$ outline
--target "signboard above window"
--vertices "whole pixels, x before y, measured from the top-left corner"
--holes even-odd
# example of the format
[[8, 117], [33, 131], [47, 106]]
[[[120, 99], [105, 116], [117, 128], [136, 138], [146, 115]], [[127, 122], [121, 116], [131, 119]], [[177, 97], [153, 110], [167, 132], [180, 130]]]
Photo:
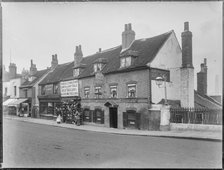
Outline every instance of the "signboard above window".
[[78, 80], [72, 80], [68, 81], [60, 82], [60, 86], [61, 94], [62, 97], [73, 96], [79, 96], [78, 85]]

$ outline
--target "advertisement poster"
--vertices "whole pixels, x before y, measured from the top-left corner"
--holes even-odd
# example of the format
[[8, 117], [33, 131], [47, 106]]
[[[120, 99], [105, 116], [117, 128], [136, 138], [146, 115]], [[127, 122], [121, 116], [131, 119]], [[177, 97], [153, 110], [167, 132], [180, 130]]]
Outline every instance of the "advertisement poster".
[[71, 80], [69, 81], [65, 81], [60, 83], [61, 91], [61, 95], [62, 97], [73, 96], [77, 96], [79, 95], [78, 90], [78, 80]]

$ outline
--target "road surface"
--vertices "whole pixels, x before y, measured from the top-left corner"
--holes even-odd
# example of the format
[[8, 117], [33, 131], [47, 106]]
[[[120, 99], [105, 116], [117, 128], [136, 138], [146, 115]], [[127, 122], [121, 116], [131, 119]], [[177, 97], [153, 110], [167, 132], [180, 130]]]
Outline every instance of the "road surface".
[[37, 124], [15, 120], [4, 119], [3, 132], [4, 141], [3, 148], [3, 167], [34, 168], [60, 168], [64, 167], [85, 168], [138, 168], [221, 168], [222, 162], [221, 158], [222, 144], [221, 142], [216, 142], [199, 140], [181, 139], [156, 137], [142, 136], [120, 135], [86, 131]]

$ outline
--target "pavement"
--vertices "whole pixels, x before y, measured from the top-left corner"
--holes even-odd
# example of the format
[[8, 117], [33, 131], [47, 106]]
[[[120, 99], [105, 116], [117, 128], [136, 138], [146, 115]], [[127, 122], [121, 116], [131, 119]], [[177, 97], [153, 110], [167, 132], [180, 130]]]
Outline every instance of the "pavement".
[[199, 140], [218, 141], [222, 141], [222, 131], [196, 131], [190, 130], [192, 131], [187, 130], [157, 131], [136, 130], [128, 129], [120, 129], [104, 127], [91, 125], [85, 125], [77, 126], [73, 124], [67, 124], [65, 123], [57, 124], [56, 121], [52, 120], [41, 119], [28, 117], [21, 117], [5, 115], [4, 114], [3, 118], [10, 119], [27, 122], [41, 124], [65, 128], [81, 130], [97, 132], [103, 133], [107, 133], [125, 135], [145, 136], [162, 137], [175, 138], [194, 139]]

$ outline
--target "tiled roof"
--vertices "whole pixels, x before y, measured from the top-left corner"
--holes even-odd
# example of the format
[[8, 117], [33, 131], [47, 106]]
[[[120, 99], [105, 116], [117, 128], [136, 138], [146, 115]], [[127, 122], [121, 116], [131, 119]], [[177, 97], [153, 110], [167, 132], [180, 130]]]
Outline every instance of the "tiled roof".
[[58, 65], [52, 72], [51, 72], [39, 83], [40, 85], [45, 84], [49, 84], [58, 82], [66, 78], [71, 76], [73, 73], [72, 69], [74, 65], [73, 61], [68, 63]]
[[202, 107], [212, 109], [221, 109], [222, 107], [222, 105], [210, 97], [206, 95], [203, 95], [199, 94], [195, 89], [194, 93], [195, 105], [195, 107], [200, 107], [198, 108]]
[[[173, 31], [169, 31], [169, 32], [153, 37], [145, 39], [141, 39], [137, 40], [134, 41], [129, 48], [121, 52], [122, 48], [121, 45], [92, 55], [87, 57], [84, 57], [81, 63], [86, 65], [86, 67], [83, 72], [82, 71], [79, 77], [80, 78], [81, 78], [93, 75], [93, 62], [100, 58], [103, 58], [107, 60], [107, 65], [103, 68], [102, 72], [103, 74], [112, 73], [118, 71], [127, 70], [135, 68], [142, 67], [146, 66], [146, 64], [152, 61], [158, 52], [159, 50], [168, 38], [172, 32]], [[120, 53], [121, 55], [124, 53], [129, 50], [138, 52], [138, 55], [135, 60], [133, 64], [129, 67], [124, 69], [120, 69]]]
[[220, 95], [213, 95], [211, 96], [212, 95], [208, 96], [221, 104], [222, 102], [222, 96]]
[[[129, 48], [124, 51], [122, 51], [122, 46], [117, 46], [94, 54], [89, 56], [83, 57], [83, 58], [80, 64], [85, 66], [83, 70], [81, 72], [78, 78], [82, 78], [92, 76], [94, 76], [93, 67], [93, 63], [98, 60], [102, 60], [106, 62], [105, 66], [102, 70], [102, 73], [105, 74], [113, 73], [119, 71], [126, 71], [134, 69], [142, 68], [146, 68], [147, 63], [152, 61], [158, 52], [159, 50], [168, 38], [172, 32], [173, 31], [169, 31], [169, 32], [153, 37], [145, 39], [142, 39], [136, 40], [131, 44]], [[65, 80], [73, 79], [73, 67], [74, 65], [73, 60], [72, 62], [63, 64], [57, 66], [53, 72], [48, 74], [48, 75], [44, 80], [39, 83], [40, 85], [45, 84], [55, 83], [60, 81]], [[135, 59], [134, 64], [127, 68], [124, 68], [120, 69], [120, 54], [124, 54], [127, 50], [136, 51], [138, 52], [138, 56]]]
[[48, 73], [46, 72], [50, 69], [46, 69], [38, 71], [33, 75], [35, 78], [33, 81], [25, 81], [20, 87], [20, 88], [27, 87], [31, 87], [46, 73]]

